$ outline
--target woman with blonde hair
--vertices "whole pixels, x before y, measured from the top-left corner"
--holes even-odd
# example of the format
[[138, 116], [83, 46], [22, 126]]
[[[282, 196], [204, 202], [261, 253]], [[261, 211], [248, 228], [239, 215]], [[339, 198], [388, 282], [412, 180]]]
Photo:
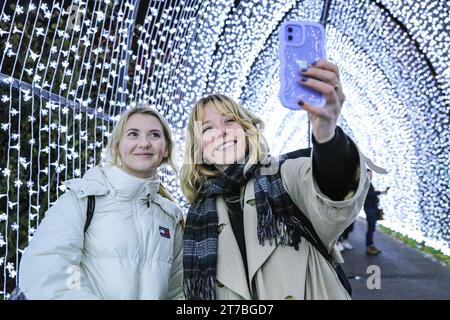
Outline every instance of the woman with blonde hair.
[[[157, 177], [158, 167], [162, 164], [173, 165], [172, 155], [173, 143], [169, 126], [158, 112], [146, 107], [136, 107], [126, 111], [114, 127], [106, 149], [105, 164], [88, 170], [82, 178], [67, 181], [65, 185], [68, 189], [48, 211], [29, 245], [24, 252], [20, 267], [19, 287], [27, 299], [174, 299], [183, 298], [182, 283], [182, 213]], [[90, 210], [92, 216], [86, 215]]]
[[301, 84], [324, 93], [327, 101], [325, 108], [316, 108], [299, 100], [299, 106], [308, 111], [312, 126], [313, 148], [299, 150], [276, 159], [269, 156], [266, 142], [261, 132], [263, 125], [261, 120], [227, 96], [215, 94], [200, 99], [193, 108], [187, 127], [187, 141], [184, 164], [181, 173], [182, 190], [191, 205], [187, 217], [184, 236], [184, 290], [187, 299], [350, 299], [348, 282], [338, 266], [343, 260], [335, 246], [340, 234], [354, 220], [361, 208], [369, 186], [365, 166], [365, 160], [354, 143], [336, 124], [344, 99], [337, 66], [322, 59], [302, 72]]

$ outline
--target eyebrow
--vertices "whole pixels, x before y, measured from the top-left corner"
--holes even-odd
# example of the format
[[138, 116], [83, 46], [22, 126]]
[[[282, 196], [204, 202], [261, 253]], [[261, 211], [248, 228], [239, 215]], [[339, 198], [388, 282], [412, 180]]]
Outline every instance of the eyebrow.
[[[235, 118], [234, 115], [230, 114], [221, 114], [221, 118], [230, 117]], [[207, 120], [203, 122], [202, 121], [202, 126], [206, 124], [211, 123], [211, 120]]]
[[[131, 128], [129, 129], [125, 132], [134, 131], [140, 131], [139, 129], [135, 128]], [[157, 129], [152, 129], [147, 132], [157, 132], [161, 133], [161, 130]]]

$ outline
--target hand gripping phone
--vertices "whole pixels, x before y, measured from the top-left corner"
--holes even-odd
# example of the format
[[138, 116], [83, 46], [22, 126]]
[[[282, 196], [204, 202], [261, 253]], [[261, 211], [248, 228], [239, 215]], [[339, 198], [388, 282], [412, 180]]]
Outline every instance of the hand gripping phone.
[[280, 64], [280, 88], [279, 95], [281, 104], [287, 108], [297, 110], [301, 108], [298, 104], [299, 99], [316, 107], [324, 107], [326, 102], [323, 94], [315, 90], [308, 88], [300, 83], [301, 74], [300, 73], [302, 69], [307, 68], [315, 61], [326, 58], [325, 47], [325, 30], [321, 24], [312, 22], [289, 21], [282, 24], [279, 34], [280, 46], [279, 54]]

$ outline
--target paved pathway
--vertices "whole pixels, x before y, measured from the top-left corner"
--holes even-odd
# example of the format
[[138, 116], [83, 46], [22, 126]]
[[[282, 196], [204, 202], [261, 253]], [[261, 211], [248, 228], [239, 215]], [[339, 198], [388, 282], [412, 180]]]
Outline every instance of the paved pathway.
[[[369, 256], [365, 254], [365, 237], [366, 225], [363, 219], [357, 219], [354, 230], [349, 237], [350, 242], [354, 245], [354, 249], [342, 252], [345, 262], [343, 266], [349, 277], [353, 290], [352, 298], [356, 300], [405, 299], [450, 299], [450, 267], [436, 260], [431, 256], [400, 242], [400, 241], [377, 230], [374, 239], [376, 244], [382, 252], [379, 256]], [[380, 276], [380, 289], [369, 289], [368, 285], [376, 286], [376, 281], [372, 281], [374, 271], [367, 272], [368, 267], [372, 265], [379, 266]]]

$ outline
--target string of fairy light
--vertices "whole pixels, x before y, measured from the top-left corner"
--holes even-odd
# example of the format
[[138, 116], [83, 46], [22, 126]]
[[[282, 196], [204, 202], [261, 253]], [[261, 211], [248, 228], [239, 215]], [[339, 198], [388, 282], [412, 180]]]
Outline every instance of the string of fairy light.
[[[277, 154], [308, 145], [307, 113], [291, 111], [281, 106], [278, 97], [279, 84], [278, 31], [281, 23], [288, 20], [320, 21], [324, 2], [319, 0], [289, 1], [250, 0], [242, 1], [154, 0], [147, 2], [135, 0], [41, 1], [6, 0], [0, 6], [0, 145], [4, 147], [0, 165], [0, 259], [1, 293], [5, 299], [15, 283], [21, 253], [34, 233], [46, 210], [65, 191], [62, 181], [82, 176], [86, 170], [98, 163], [115, 121], [124, 109], [144, 104], [149, 105], [163, 113], [171, 125], [178, 146], [177, 163], [181, 164], [186, 122], [191, 108], [196, 99], [206, 94], [216, 92], [226, 93], [238, 100], [266, 122], [265, 134], [271, 145], [272, 154]], [[450, 255], [450, 227], [448, 177], [449, 156], [450, 54], [449, 10], [442, 1], [427, 0], [424, 6], [410, 0], [353, 0], [332, 2], [327, 23], [327, 54], [340, 68], [342, 84], [347, 98], [339, 123], [357, 143], [364, 154], [389, 171], [387, 175], [373, 177], [376, 189], [391, 188], [386, 196], [381, 197], [381, 204], [386, 213], [385, 225]], [[161, 177], [182, 207], [187, 205], [179, 190], [178, 180], [170, 169], [162, 169]]]

